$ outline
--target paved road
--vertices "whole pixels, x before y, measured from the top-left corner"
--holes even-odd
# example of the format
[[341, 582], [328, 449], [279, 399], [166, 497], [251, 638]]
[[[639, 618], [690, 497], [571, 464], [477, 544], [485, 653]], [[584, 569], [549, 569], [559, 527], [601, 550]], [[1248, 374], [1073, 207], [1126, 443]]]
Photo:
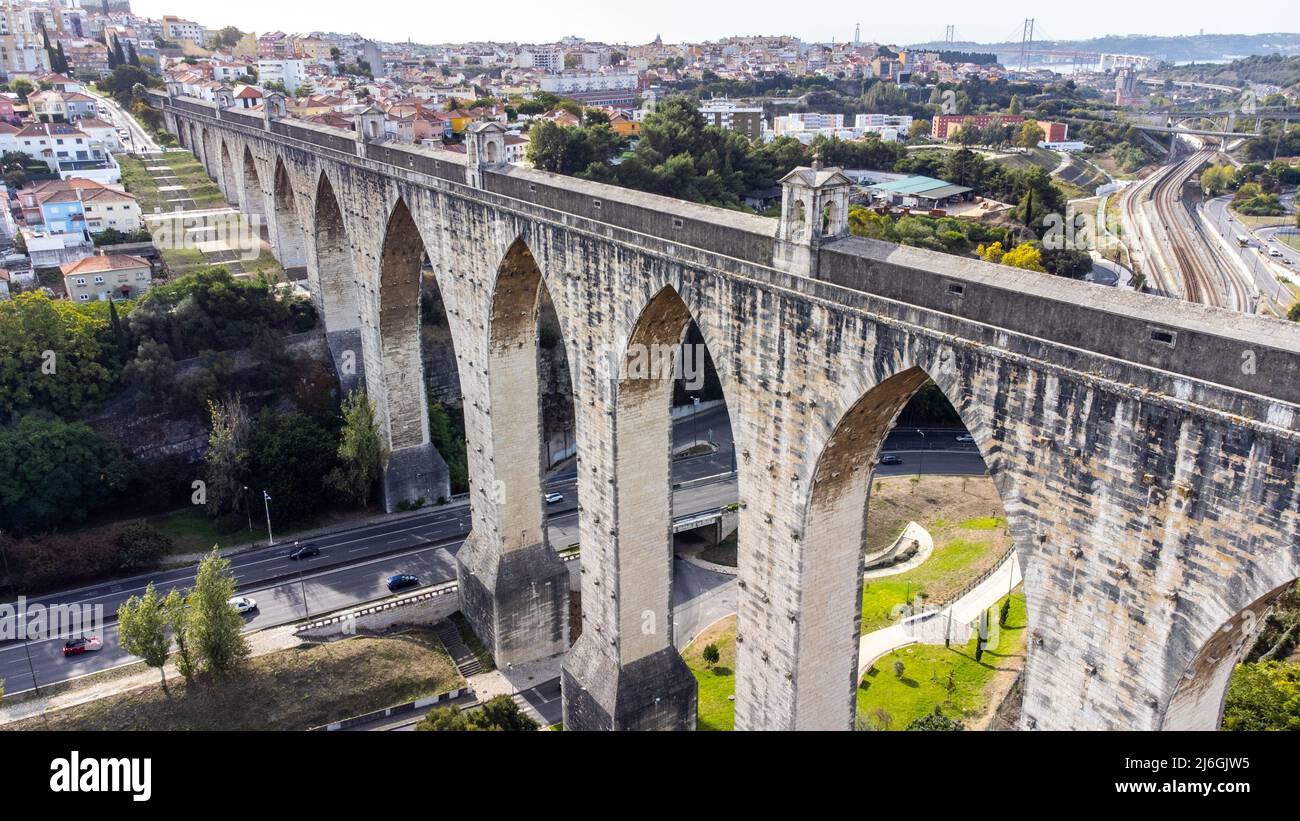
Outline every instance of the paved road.
[[[1287, 288], [1278, 281], [1277, 274], [1287, 275], [1287, 271], [1278, 271], [1282, 266], [1267, 255], [1266, 248], [1272, 239], [1273, 232], [1267, 228], [1252, 232], [1227, 212], [1231, 197], [1226, 196], [1212, 199], [1200, 206], [1210, 224], [1223, 237], [1225, 245], [1231, 248], [1242, 271], [1247, 273], [1256, 292], [1269, 300], [1275, 312], [1279, 311], [1284, 315], [1294, 298]], [[1273, 242], [1288, 258], [1300, 257], [1300, 252], [1281, 243]], [[1240, 235], [1246, 235], [1252, 239], [1249, 247], [1240, 247], [1236, 238]]]
[[129, 153], [137, 154], [155, 152], [161, 153], [164, 149], [153, 140], [145, 129], [112, 98], [96, 94], [95, 96], [103, 103], [108, 110], [107, 118], [117, 127], [127, 129], [129, 136], [123, 142]]
[[[322, 555], [302, 562], [287, 559], [288, 544], [265, 548], [230, 557], [240, 594], [253, 597], [260, 607], [247, 618], [250, 631], [285, 624], [308, 616], [382, 598], [387, 594], [383, 580], [395, 573], [414, 573], [428, 586], [455, 578], [454, 556], [470, 527], [469, 508], [462, 502], [389, 521], [343, 530], [310, 540], [321, 547]], [[40, 684], [47, 684], [114, 667], [132, 660], [119, 646], [113, 622], [118, 606], [151, 582], [161, 591], [192, 585], [193, 566], [102, 583], [29, 599], [28, 605], [82, 604], [102, 607], [105, 620], [103, 651], [67, 659], [61, 656], [62, 639], [0, 642], [0, 676], [11, 694], [32, 688], [28, 657]], [[903, 464], [878, 466], [877, 475], [943, 474], [980, 475], [985, 467], [974, 446], [955, 443], [956, 431], [905, 431], [894, 432], [885, 446], [902, 457]], [[729, 475], [731, 456], [729, 442], [713, 454], [678, 460], [674, 465], [675, 481], [696, 480], [674, 492], [674, 515], [680, 517], [721, 507], [736, 501], [735, 479]], [[687, 639], [727, 612], [734, 612], [734, 589], [730, 601], [712, 594], [717, 587], [735, 583], [732, 577], [711, 573], [679, 561], [675, 573], [678, 637]], [[577, 542], [576, 491], [571, 467], [548, 483], [548, 488], [562, 493], [566, 499], [547, 510], [552, 544], [561, 548]], [[961, 449], [957, 450], [924, 450], [913, 447], [918, 443]], [[578, 562], [571, 563], [572, 572], [578, 573]]]

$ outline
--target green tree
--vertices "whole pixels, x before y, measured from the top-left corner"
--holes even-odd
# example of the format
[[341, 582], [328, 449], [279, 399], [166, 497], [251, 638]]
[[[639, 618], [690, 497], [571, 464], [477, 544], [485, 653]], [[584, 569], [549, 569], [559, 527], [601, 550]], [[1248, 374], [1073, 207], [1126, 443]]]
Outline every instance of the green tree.
[[1291, 321], [1300, 322], [1300, 300], [1292, 305], [1288, 311], [1287, 318]]
[[1300, 663], [1271, 661], [1237, 666], [1230, 682], [1224, 710], [1223, 729], [1233, 731], [1300, 730]]
[[1235, 169], [1230, 165], [1225, 163], [1207, 168], [1201, 173], [1200, 184], [1203, 191], [1209, 196], [1218, 196], [1230, 192], [1234, 187], [1236, 180]]
[[242, 38], [242, 32], [237, 28], [233, 26], [225, 26], [218, 32], [218, 43], [223, 46], [230, 47], [237, 45]]
[[199, 565], [193, 590], [187, 596], [188, 614], [186, 626], [197, 658], [207, 671], [221, 673], [231, 670], [247, 657], [250, 649], [243, 635], [244, 620], [228, 602], [235, 595], [236, 581], [228, 560], [221, 556], [216, 546]]
[[466, 714], [454, 706], [445, 706], [432, 709], [416, 727], [416, 731], [465, 731], [478, 729], [472, 725]]
[[114, 371], [106, 363], [105, 342], [109, 335], [107, 317], [96, 317], [69, 302], [51, 300], [39, 292], [30, 292], [0, 303], [0, 382], [0, 419], [30, 409], [36, 409], [60, 415], [76, 415], [90, 410], [105, 397], [115, 377]]
[[125, 379], [141, 397], [157, 401], [166, 398], [174, 384], [176, 368], [174, 359], [169, 348], [151, 339], [143, 339], [137, 349], [135, 355], [124, 369], [123, 375]]
[[242, 491], [248, 457], [249, 420], [239, 395], [235, 394], [218, 403], [208, 402], [211, 425], [205, 462], [205, 505], [209, 516], [217, 517], [237, 510]]
[[123, 649], [132, 654], [141, 657], [147, 665], [158, 669], [165, 689], [166, 677], [163, 669], [168, 659], [171, 643], [167, 628], [168, 621], [163, 599], [158, 596], [151, 581], [142, 596], [133, 596], [120, 606], [117, 612], [119, 640]]
[[248, 470], [253, 486], [271, 493], [275, 516], [284, 521], [297, 521], [320, 510], [326, 502], [324, 479], [337, 465], [334, 437], [320, 423], [301, 413], [275, 414], [268, 409], [260, 414], [248, 440]]
[[451, 414], [447, 406], [442, 403], [430, 400], [428, 404], [430, 439], [448, 467], [450, 488], [453, 493], [459, 493], [468, 490], [468, 472], [466, 446], [463, 428], [453, 422]]
[[166, 624], [176, 645], [177, 669], [187, 681], [191, 681], [198, 668], [198, 660], [190, 637], [191, 615], [188, 595], [172, 589], [161, 604]]
[[707, 665], [711, 667], [720, 661], [720, 651], [716, 644], [710, 643], [703, 648], [702, 656]]
[[342, 409], [343, 423], [337, 455], [339, 465], [328, 475], [327, 483], [355, 505], [362, 506], [368, 504], [373, 487], [387, 465], [388, 449], [379, 430], [375, 406], [362, 389], [351, 391], [344, 401]]
[[119, 532], [115, 538], [114, 564], [117, 569], [126, 572], [144, 570], [156, 566], [161, 559], [172, 551], [174, 545], [170, 537], [151, 525], [145, 523], [137, 522], [128, 525]]
[[932, 713], [912, 721], [905, 727], [906, 731], [961, 731], [965, 729], [963, 722], [943, 715], [940, 705], [936, 705]]
[[1046, 138], [1044, 130], [1035, 120], [1028, 119], [1023, 121], [1016, 135], [1016, 144], [1022, 148], [1027, 150], [1035, 147]]
[[16, 425], [0, 428], [0, 530], [21, 534], [41, 533], [65, 524], [76, 524], [108, 505], [125, 482], [126, 462], [117, 446], [103, 439], [83, 424], [25, 416]]
[[463, 712], [452, 706], [433, 709], [415, 729], [423, 731], [537, 731], [540, 725], [520, 709], [518, 705], [509, 695], [499, 695], [489, 699], [477, 710]]

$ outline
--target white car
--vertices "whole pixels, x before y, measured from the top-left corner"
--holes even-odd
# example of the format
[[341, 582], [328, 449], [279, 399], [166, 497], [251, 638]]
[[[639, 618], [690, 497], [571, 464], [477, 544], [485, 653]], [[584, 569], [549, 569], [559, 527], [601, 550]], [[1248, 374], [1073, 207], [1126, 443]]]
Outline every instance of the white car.
[[956, 436], [955, 441], [959, 443], [972, 443], [975, 441], [972, 435], [968, 433], [964, 433]]
[[1275, 248], [1270, 248], [1268, 251], [1269, 256], [1274, 257], [1282, 257], [1282, 252]]
[[563, 501], [563, 495], [557, 492], [550, 492], [545, 494], [544, 499], [547, 504], [554, 504]]
[[238, 614], [243, 615], [253, 610], [257, 609], [257, 604], [255, 600], [249, 597], [235, 597], [228, 600], [228, 604], [235, 609]]

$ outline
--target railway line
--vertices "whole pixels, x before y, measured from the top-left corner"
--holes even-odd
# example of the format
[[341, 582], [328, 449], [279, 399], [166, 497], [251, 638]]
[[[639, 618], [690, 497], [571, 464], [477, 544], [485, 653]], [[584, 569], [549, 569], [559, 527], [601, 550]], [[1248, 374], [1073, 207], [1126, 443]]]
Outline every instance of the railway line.
[[1200, 147], [1185, 159], [1167, 165], [1121, 193], [1119, 204], [1131, 251], [1141, 262], [1141, 268], [1153, 289], [1160, 294], [1193, 302], [1247, 312], [1254, 311], [1253, 287], [1238, 264], [1183, 198], [1184, 187], [1217, 153], [1217, 147]]

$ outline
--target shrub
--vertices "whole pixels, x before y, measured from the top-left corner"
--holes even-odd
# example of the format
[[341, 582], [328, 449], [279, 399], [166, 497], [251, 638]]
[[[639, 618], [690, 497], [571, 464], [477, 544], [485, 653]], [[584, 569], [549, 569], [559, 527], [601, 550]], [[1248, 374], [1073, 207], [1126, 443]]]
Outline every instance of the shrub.
[[147, 569], [157, 565], [159, 561], [173, 549], [174, 544], [170, 538], [153, 526], [141, 522], [125, 526], [118, 534], [114, 541], [115, 547], [114, 564], [117, 569], [123, 571], [130, 571]]

